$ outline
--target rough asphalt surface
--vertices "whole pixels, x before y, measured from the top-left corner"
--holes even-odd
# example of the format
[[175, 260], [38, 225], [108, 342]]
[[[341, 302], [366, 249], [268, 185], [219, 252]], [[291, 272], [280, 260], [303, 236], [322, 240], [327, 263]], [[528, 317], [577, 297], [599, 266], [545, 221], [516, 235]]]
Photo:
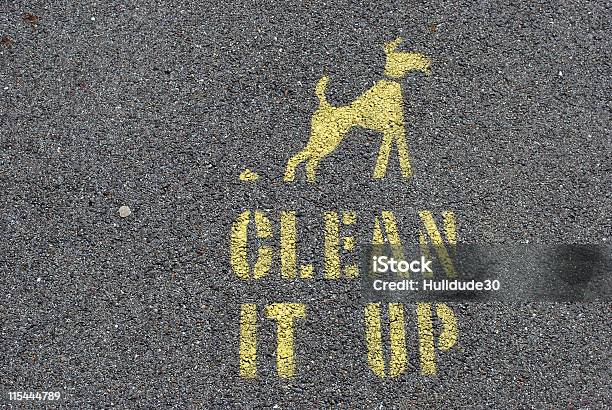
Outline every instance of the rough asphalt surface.
[[[407, 306], [408, 370], [397, 379], [380, 379], [367, 366], [364, 336], [364, 313], [355, 282], [322, 280], [322, 210], [352, 209], [359, 213], [357, 238], [365, 243], [371, 236], [373, 216], [385, 208], [394, 211], [405, 237], [415, 232], [415, 209], [455, 210], [460, 241], [490, 243], [534, 242], [611, 244], [611, 8], [610, 2], [449, 2], [412, 4], [408, 2], [185, 2], [6, 2], [0, 3], [0, 369], [2, 406], [26, 406], [8, 399], [8, 391], [61, 391], [65, 408], [262, 408], [445, 408], [604, 408], [611, 404], [610, 303], [451, 303], [459, 323], [458, 347], [438, 355], [438, 375], [429, 378], [419, 375], [414, 309]], [[293, 185], [282, 182], [285, 162], [307, 142], [311, 116], [317, 106], [314, 85], [323, 74], [331, 76], [327, 95], [332, 105], [347, 104], [382, 77], [384, 62], [383, 43], [403, 35], [405, 50], [421, 51], [433, 59], [431, 76], [415, 74], [404, 79], [406, 124], [414, 177], [403, 181], [394, 155], [384, 181], [370, 178], [381, 136], [371, 131], [352, 130], [340, 148], [322, 163], [316, 185], [306, 184], [302, 170]], [[241, 282], [230, 269], [228, 253], [231, 222], [245, 209], [265, 209], [277, 223], [279, 210], [298, 210], [300, 259], [315, 263], [315, 280], [283, 283], [276, 273], [262, 282]], [[286, 381], [275, 376], [275, 326], [260, 313], [258, 379], [240, 380], [238, 362], [239, 304], [285, 301], [307, 303], [309, 315], [296, 325], [296, 378]], [[256, 183], [244, 183], [237, 178], [246, 167], [262, 175]], [[129, 205], [132, 214], [122, 219], [118, 208]]]

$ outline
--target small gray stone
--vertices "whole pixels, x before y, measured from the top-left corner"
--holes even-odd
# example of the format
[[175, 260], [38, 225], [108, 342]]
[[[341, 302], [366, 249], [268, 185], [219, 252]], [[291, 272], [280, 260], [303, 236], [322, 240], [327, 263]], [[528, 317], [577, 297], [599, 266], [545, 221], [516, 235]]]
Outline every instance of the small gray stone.
[[119, 208], [119, 213], [120, 217], [125, 218], [129, 216], [132, 213], [130, 208], [129, 207], [124, 205]]

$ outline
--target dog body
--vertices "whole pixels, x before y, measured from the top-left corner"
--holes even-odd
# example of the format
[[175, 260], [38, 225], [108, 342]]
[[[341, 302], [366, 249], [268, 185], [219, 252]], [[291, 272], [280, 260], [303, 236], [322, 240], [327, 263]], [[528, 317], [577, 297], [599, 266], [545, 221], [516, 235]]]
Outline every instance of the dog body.
[[[352, 127], [357, 126], [383, 133], [383, 137], [373, 174], [374, 178], [382, 178], [385, 174], [393, 141], [397, 145], [402, 177], [409, 178], [411, 173], [405, 136], [402, 91], [400, 82], [392, 80], [379, 80], [368, 90], [348, 105], [334, 107], [327, 100], [325, 92], [329, 80], [328, 76], [323, 76], [316, 85], [315, 92], [319, 100], [319, 106], [312, 117], [310, 138], [305, 148], [289, 159], [284, 176], [284, 181], [294, 181], [295, 171], [298, 165], [306, 161], [306, 175], [308, 183], [316, 180], [316, 171], [320, 161], [335, 150]], [[401, 38], [384, 46], [387, 59], [384, 73], [391, 77], [402, 78], [407, 71], [418, 70], [427, 72], [431, 61], [420, 53], [409, 53], [395, 52], [395, 48], [401, 43]]]

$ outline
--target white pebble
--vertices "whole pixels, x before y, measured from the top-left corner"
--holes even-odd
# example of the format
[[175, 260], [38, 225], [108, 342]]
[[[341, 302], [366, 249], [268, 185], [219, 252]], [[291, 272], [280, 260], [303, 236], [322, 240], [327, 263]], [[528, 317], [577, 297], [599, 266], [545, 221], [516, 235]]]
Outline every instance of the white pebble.
[[120, 217], [124, 218], [128, 217], [131, 213], [131, 209], [127, 206], [124, 205], [119, 208], [119, 213]]

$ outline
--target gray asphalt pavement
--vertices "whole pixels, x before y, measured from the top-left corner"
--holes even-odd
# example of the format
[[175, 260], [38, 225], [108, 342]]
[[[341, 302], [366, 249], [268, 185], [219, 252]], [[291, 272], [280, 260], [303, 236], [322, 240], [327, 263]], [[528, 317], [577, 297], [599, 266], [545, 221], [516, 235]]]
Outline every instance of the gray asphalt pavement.
[[[357, 279], [324, 279], [324, 211], [356, 211], [353, 234], [360, 245], [372, 240], [375, 217], [392, 210], [402, 238], [417, 238], [420, 210], [454, 211], [459, 243], [590, 243], [610, 246], [612, 239], [611, 41], [610, 2], [268, 2], [79, 2], [6, 1], [0, 4], [0, 387], [2, 405], [19, 407], [33, 404], [9, 400], [9, 392], [61, 391], [64, 408], [561, 408], [604, 409], [611, 404], [610, 302], [574, 303], [448, 303], [457, 319], [457, 344], [445, 352], [436, 344], [436, 376], [420, 374], [416, 304], [404, 304], [408, 364], [401, 376], [381, 379], [368, 366], [364, 306]], [[403, 180], [394, 147], [385, 179], [371, 178], [382, 137], [374, 131], [353, 128], [337, 150], [321, 162], [314, 185], [307, 183], [303, 167], [292, 184], [282, 180], [287, 160], [307, 144], [312, 114], [319, 105], [313, 89], [323, 74], [330, 78], [325, 95], [333, 106], [348, 104], [383, 77], [385, 55], [382, 44], [401, 36], [403, 51], [418, 51], [432, 59], [431, 75], [411, 74], [402, 80], [406, 133], [413, 176]], [[240, 280], [230, 265], [230, 235], [234, 221], [244, 210], [263, 210], [271, 221], [274, 241], [278, 241], [281, 211], [296, 211], [298, 263], [313, 263], [313, 279], [282, 280], [277, 253], [270, 274], [261, 280]], [[295, 376], [286, 380], [276, 375], [276, 323], [265, 316], [264, 306], [282, 301], [306, 304], [306, 317], [295, 321]], [[241, 379], [239, 348], [241, 304], [257, 304], [257, 378]], [[255, 247], [273, 240], [256, 241], [250, 230], [249, 261], [253, 262]], [[257, 181], [241, 181], [238, 176], [247, 168], [260, 175]], [[384, 316], [383, 343], [388, 343]]]

